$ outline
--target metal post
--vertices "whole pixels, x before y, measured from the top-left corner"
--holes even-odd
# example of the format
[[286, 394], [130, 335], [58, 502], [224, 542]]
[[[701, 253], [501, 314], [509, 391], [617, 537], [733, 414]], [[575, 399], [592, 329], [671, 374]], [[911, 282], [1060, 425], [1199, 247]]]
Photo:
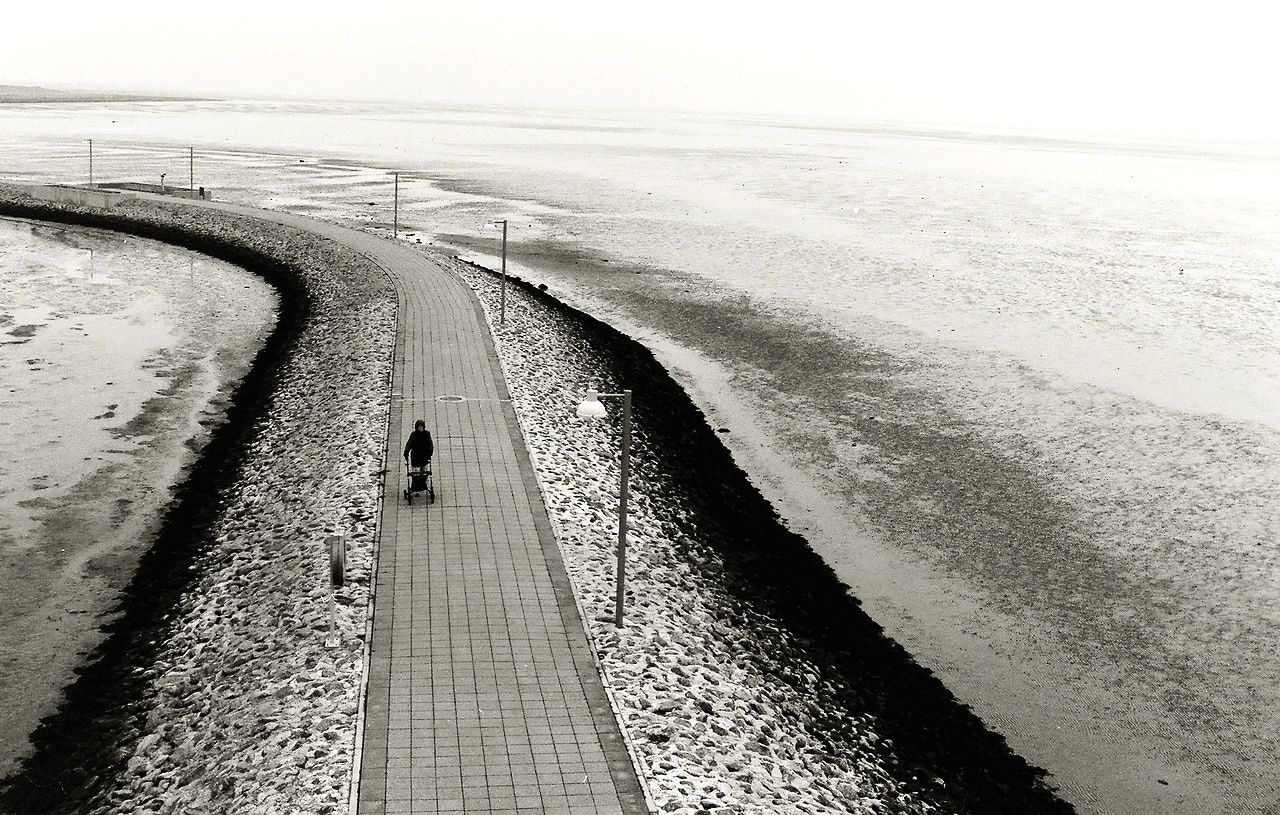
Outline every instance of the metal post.
[[93, 157], [93, 140], [88, 138], [89, 150], [89, 187], [94, 187]]
[[346, 576], [346, 541], [343, 535], [331, 535], [328, 537], [330, 564], [330, 582], [332, 587], [339, 588], [345, 586]]
[[334, 589], [331, 585], [329, 592], [329, 626], [327, 635], [324, 642], [325, 648], [335, 648], [340, 645], [341, 639], [336, 630], [336, 598], [334, 593]]
[[335, 648], [340, 645], [341, 639], [336, 626], [336, 589], [345, 585], [346, 547], [345, 537], [341, 535], [330, 535], [327, 539], [329, 546], [330, 574], [329, 589], [329, 608], [330, 614], [328, 635], [324, 643], [327, 648]]
[[501, 274], [500, 309], [500, 323], [505, 326], [505, 309], [506, 271], [507, 241], [508, 221], [504, 219], [502, 222], [503, 228]]
[[189, 169], [190, 173], [189, 178], [189, 192], [194, 192], [194, 151], [193, 147], [189, 147]]
[[398, 237], [398, 172], [393, 173], [394, 179], [393, 228], [393, 237]]
[[624, 599], [626, 574], [625, 565], [630, 464], [631, 424], [631, 405], [632, 391], [627, 389], [623, 391], [623, 414], [622, 443], [620, 475], [619, 512], [615, 617], [615, 625], [620, 628], [624, 625]]

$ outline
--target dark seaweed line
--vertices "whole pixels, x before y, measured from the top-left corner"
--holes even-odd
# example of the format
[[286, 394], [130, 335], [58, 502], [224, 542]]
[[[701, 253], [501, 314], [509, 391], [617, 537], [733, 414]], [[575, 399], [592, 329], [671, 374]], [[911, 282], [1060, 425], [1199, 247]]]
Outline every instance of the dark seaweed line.
[[144, 669], [154, 664], [176, 603], [200, 575], [193, 566], [210, 541], [210, 533], [219, 519], [224, 496], [238, 483], [247, 452], [275, 391], [280, 373], [310, 319], [310, 297], [300, 272], [286, 260], [223, 237], [101, 211], [38, 205], [0, 199], [0, 214], [112, 230], [181, 246], [235, 264], [266, 279], [280, 294], [279, 320], [229, 400], [224, 421], [214, 429], [200, 455], [187, 472], [162, 518], [154, 542], [141, 559], [136, 572], [113, 613], [119, 617], [103, 628], [106, 638], [79, 669], [57, 712], [43, 720], [31, 737], [35, 751], [14, 774], [0, 782], [0, 806], [13, 813], [71, 813], [87, 811], [124, 767], [136, 737], [130, 723], [147, 715], [140, 703], [149, 680]]
[[[631, 388], [645, 397], [635, 403], [633, 417], [639, 436], [651, 440], [637, 461], [636, 476], [661, 483], [649, 494], [678, 495], [688, 508], [696, 539], [708, 542], [723, 564], [724, 589], [741, 605], [782, 626], [837, 690], [824, 702], [838, 709], [873, 715], [881, 736], [893, 742], [894, 775], [905, 788], [919, 790], [923, 798], [962, 813], [1071, 813], [1075, 809], [1055, 795], [1043, 770], [1030, 765], [893, 639], [862, 609], [859, 601], [803, 537], [785, 528], [776, 511], [738, 466], [699, 408], [646, 347], [611, 326], [559, 300], [544, 289], [508, 275], [508, 280], [550, 311], [577, 326], [608, 374], [597, 384], [604, 389]], [[841, 741], [856, 735], [838, 731], [840, 716], [832, 716], [831, 744], [837, 750]], [[758, 615], [742, 615], [745, 624]], [[941, 789], [932, 779], [945, 781]]]

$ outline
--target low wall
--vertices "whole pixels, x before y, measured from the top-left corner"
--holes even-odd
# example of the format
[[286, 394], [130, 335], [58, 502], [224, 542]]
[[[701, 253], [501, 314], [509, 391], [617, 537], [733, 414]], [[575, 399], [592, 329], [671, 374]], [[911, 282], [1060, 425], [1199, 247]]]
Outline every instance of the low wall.
[[91, 189], [90, 188], [52, 185], [35, 185], [27, 188], [27, 192], [36, 199], [53, 202], [103, 208], [110, 208], [135, 196], [119, 191]]
[[162, 185], [134, 182], [109, 182], [98, 186], [107, 187], [116, 190], [144, 192], [149, 193], [196, 200], [212, 200], [212, 191], [204, 187], [199, 187], [195, 189], [189, 189], [170, 184]]

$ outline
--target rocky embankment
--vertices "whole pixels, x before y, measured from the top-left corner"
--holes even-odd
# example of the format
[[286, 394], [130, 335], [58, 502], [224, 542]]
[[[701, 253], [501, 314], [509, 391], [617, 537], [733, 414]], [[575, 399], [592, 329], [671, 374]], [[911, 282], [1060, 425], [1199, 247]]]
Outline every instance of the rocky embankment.
[[[385, 275], [361, 256], [319, 236], [218, 211], [135, 201], [107, 211], [35, 202], [15, 188], [0, 186], [0, 214], [109, 228], [196, 249], [262, 275], [281, 292], [281, 320], [232, 399], [225, 422], [215, 430], [163, 518], [156, 538], [108, 626], [106, 639], [67, 691], [65, 702], [32, 736], [36, 751], [0, 789], [0, 808], [18, 813], [323, 813], [345, 811], [354, 754], [372, 551], [381, 481], [395, 300]], [[337, 594], [339, 648], [323, 646], [329, 622], [327, 533], [348, 537], [348, 585]]]
[[[562, 552], [591, 633], [608, 688], [659, 811], [674, 813], [1063, 813], [1073, 811], [1045, 785], [1042, 772], [1029, 766], [875, 624], [803, 539], [789, 531], [740, 470], [689, 398], [643, 346], [530, 286], [509, 287], [505, 326], [493, 325], [495, 338]], [[575, 418], [574, 407], [589, 384], [606, 391], [634, 390], [634, 437], [627, 626], [620, 630], [599, 619], [612, 611], [620, 427], [616, 400], [609, 421], [594, 425]], [[496, 309], [497, 286], [492, 273], [458, 261], [455, 267], [480, 295], [491, 315]]]

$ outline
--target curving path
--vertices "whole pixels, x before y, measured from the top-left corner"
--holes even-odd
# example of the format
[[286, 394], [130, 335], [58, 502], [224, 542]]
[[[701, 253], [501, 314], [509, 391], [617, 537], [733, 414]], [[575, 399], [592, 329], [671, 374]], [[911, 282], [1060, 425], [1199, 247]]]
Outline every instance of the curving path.
[[[630, 815], [649, 812], [596, 668], [479, 303], [460, 279], [417, 249], [369, 234], [308, 218], [227, 204], [192, 204], [208, 206], [320, 233], [367, 255], [387, 271], [399, 297], [383, 504], [380, 526], [357, 812], [361, 815], [389, 813], [495, 813]], [[436, 504], [417, 499], [411, 507], [400, 497], [405, 485], [401, 448], [416, 418], [424, 418], [435, 439]]]

